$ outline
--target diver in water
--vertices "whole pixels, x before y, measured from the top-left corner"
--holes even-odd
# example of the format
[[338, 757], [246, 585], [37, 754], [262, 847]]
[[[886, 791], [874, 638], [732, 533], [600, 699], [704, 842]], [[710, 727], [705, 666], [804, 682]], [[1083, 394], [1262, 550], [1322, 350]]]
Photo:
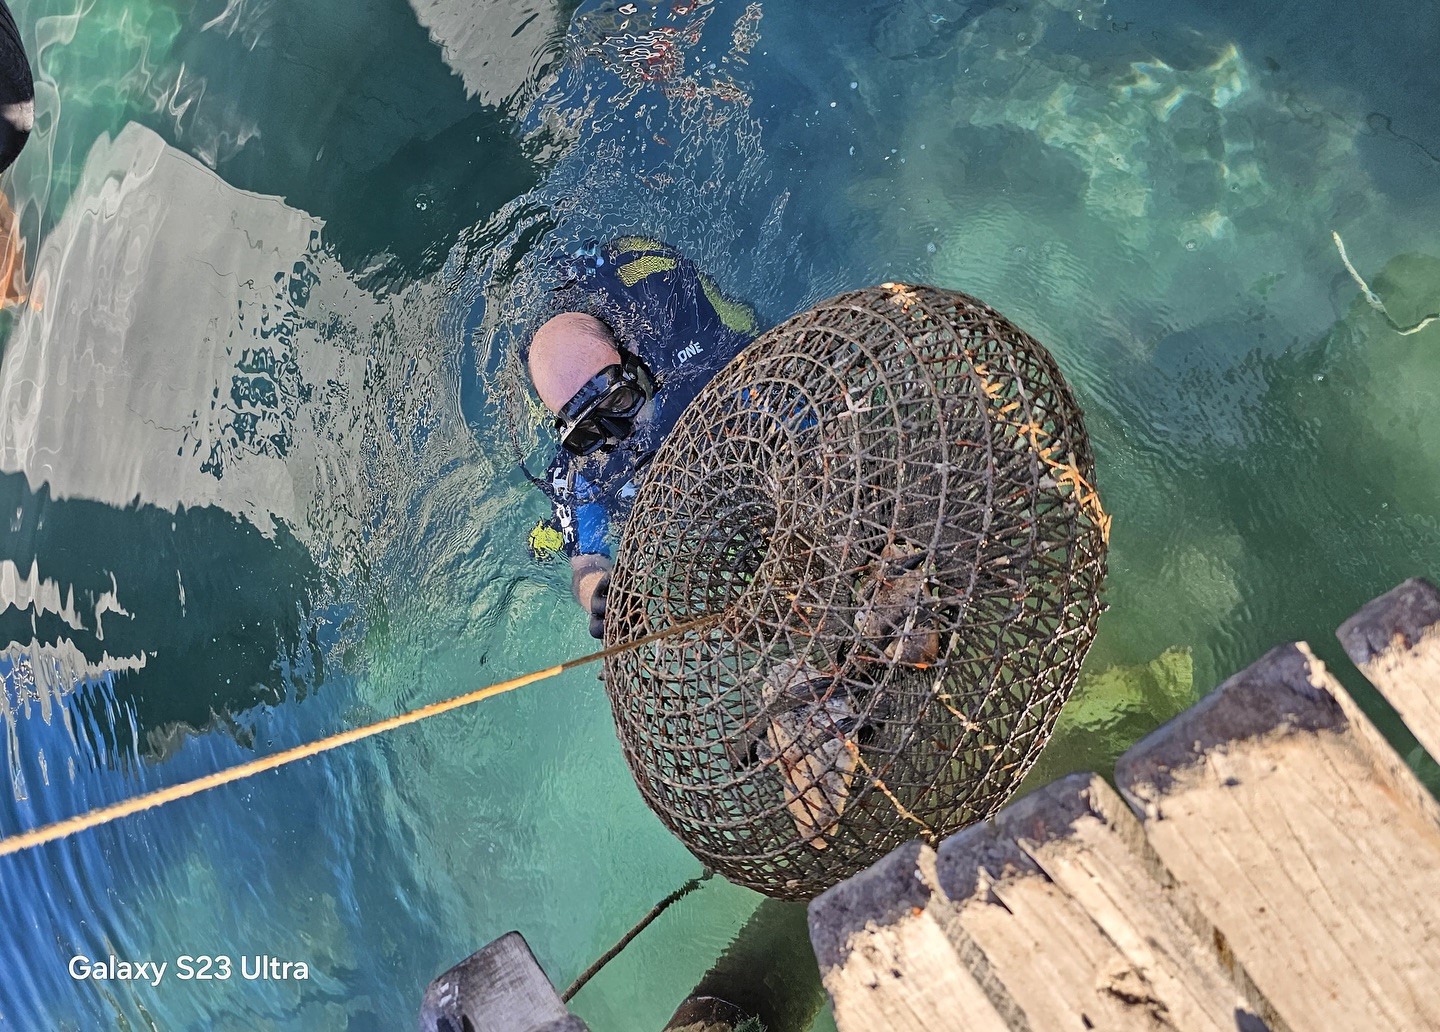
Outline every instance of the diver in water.
[[574, 596], [589, 616], [590, 635], [601, 639], [615, 534], [637, 492], [639, 478], [677, 419], [701, 388], [755, 336], [755, 316], [749, 308], [727, 300], [690, 260], [654, 240], [628, 238], [600, 246], [588, 245], [571, 259], [553, 300], [557, 313], [534, 333], [526, 359], [530, 378], [543, 403], [553, 414], [560, 447], [540, 485], [552, 499], [554, 524], [532, 532], [532, 547], [549, 532], [570, 561]]
[[[17, 26], [9, 8], [0, 0], [0, 175], [15, 161], [29, 137], [34, 121], [34, 88], [33, 77]], [[26, 297], [23, 270], [23, 249], [17, 217], [6, 194], [0, 192], [0, 304], [22, 302]]]
[[[541, 553], [546, 535], [570, 560], [574, 597], [589, 616], [589, 633], [602, 638], [616, 529], [628, 513], [646, 467], [681, 414], [705, 384], [755, 337], [755, 317], [750, 310], [727, 300], [690, 260], [654, 241], [633, 238], [583, 250], [568, 260], [552, 304], [553, 315], [534, 332], [526, 359], [529, 376], [542, 402], [554, 416], [560, 448], [544, 479], [531, 477], [552, 499], [555, 523], [532, 531], [531, 550]], [[761, 673], [755, 695], [760, 713], [726, 747], [736, 769], [758, 764], [775, 771], [799, 839], [816, 851], [828, 848], [848, 804], [853, 782], [859, 776], [861, 747], [883, 702], [854, 695], [852, 688], [800, 655], [775, 660]], [[863, 573], [857, 585], [855, 631], [890, 663], [921, 668], [938, 658], [939, 635], [927, 611], [926, 552], [892, 543]], [[815, 424], [803, 400], [792, 413], [797, 428]]]

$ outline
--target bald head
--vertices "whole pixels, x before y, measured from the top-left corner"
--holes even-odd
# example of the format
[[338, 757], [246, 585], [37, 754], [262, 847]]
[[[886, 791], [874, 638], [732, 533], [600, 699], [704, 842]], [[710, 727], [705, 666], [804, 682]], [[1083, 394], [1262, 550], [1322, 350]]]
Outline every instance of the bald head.
[[532, 340], [528, 360], [530, 377], [543, 403], [556, 414], [600, 370], [621, 360], [619, 352], [612, 336], [605, 324], [595, 317], [575, 312], [566, 312], [552, 318], [537, 330]]

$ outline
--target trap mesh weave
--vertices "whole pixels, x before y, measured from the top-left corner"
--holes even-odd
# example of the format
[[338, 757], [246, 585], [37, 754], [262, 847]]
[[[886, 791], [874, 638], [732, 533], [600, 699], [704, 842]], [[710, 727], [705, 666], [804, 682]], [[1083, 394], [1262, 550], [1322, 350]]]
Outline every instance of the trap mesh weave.
[[620, 544], [606, 615], [606, 645], [615, 645], [710, 614], [723, 614], [718, 623], [608, 658], [604, 675], [624, 754], [648, 804], [697, 857], [732, 880], [779, 898], [810, 898], [916, 836], [941, 837], [998, 810], [1033, 762], [1076, 680], [1099, 614], [1109, 524], [1093, 489], [1093, 462], [1078, 405], [1047, 350], [992, 309], [961, 293], [889, 284], [830, 299], [764, 334], [713, 379], [685, 412], [647, 472]]

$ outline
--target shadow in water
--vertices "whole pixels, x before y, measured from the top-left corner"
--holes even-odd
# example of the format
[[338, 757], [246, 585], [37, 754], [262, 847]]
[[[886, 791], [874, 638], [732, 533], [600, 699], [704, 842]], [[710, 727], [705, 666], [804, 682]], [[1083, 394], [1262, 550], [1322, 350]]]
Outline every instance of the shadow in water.
[[[0, 560], [12, 560], [22, 573], [34, 566], [41, 576], [74, 593], [78, 627], [56, 614], [12, 607], [0, 611], [0, 641], [53, 643], [68, 639], [96, 668], [119, 656], [143, 663], [143, 675], [113, 679], [114, 702], [133, 713], [133, 724], [98, 720], [118, 737], [110, 745], [128, 753], [131, 744], [142, 753], [163, 755], [183, 730], [226, 724], [247, 744], [245, 731], [232, 717], [253, 706], [301, 696], [324, 679], [326, 648], [348, 632], [343, 616], [310, 606], [322, 594], [323, 576], [309, 553], [281, 524], [273, 540], [221, 508], [199, 507], [172, 512], [145, 505], [124, 509], [85, 500], [53, 500], [46, 486], [32, 494], [22, 475], [0, 473], [0, 510], [12, 515], [9, 532], [0, 538]], [[91, 705], [111, 705], [104, 697], [78, 692], [74, 703], [83, 715]]]

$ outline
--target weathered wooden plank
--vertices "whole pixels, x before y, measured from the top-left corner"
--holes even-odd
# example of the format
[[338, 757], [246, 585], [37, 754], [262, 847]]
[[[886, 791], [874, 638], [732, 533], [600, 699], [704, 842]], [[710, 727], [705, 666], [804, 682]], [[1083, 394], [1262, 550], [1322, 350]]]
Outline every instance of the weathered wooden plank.
[[1365, 605], [1339, 628], [1337, 635], [1350, 658], [1387, 699], [1430, 755], [1440, 761], [1440, 590], [1424, 579], [1412, 579]]
[[922, 867], [933, 868], [934, 851], [917, 842], [902, 846], [865, 871], [827, 891], [809, 905], [809, 928], [824, 984], [830, 995], [839, 1032], [1005, 1032], [1009, 1029], [1030, 1031], [1022, 1016], [1012, 1012], [1013, 1021], [1007, 1023], [985, 989], [970, 974], [937, 920], [936, 910], [945, 906]]
[[570, 1015], [519, 931], [503, 935], [432, 981], [423, 996], [419, 1032], [457, 1032], [466, 1027], [494, 1032], [587, 1032], [582, 1020]]
[[1109, 968], [1107, 993], [1129, 984], [1149, 987], [1145, 1004], [1182, 1030], [1214, 1026], [1242, 1032], [1268, 1027], [1274, 1032], [1287, 1028], [1227, 948], [1211, 922], [1199, 910], [1189, 892], [1177, 884], [1149, 844], [1137, 819], [1106, 781], [1093, 774], [1075, 774], [1003, 810], [996, 818], [997, 827], [1012, 837], [1038, 868], [1077, 904], [1115, 946], [1129, 972]]
[[1116, 782], [1142, 820], [1148, 841], [1224, 937], [1234, 955], [1285, 1022], [1295, 1029], [1440, 1029], [1440, 813], [1418, 782], [1304, 644], [1280, 647], [1134, 747], [1117, 763]]
[[1139, 825], [1110, 787], [1093, 774], [1067, 777], [1002, 810], [995, 819], [964, 830], [941, 844], [937, 865], [938, 886], [952, 905], [951, 920], [972, 944], [972, 975], [1000, 982], [1033, 1029], [1186, 1030], [1220, 1032], [1267, 1028], [1254, 1001], [1237, 989], [1216, 951], [1212, 927], [1202, 939], [1177, 904], [1167, 875], [1146, 844]]

